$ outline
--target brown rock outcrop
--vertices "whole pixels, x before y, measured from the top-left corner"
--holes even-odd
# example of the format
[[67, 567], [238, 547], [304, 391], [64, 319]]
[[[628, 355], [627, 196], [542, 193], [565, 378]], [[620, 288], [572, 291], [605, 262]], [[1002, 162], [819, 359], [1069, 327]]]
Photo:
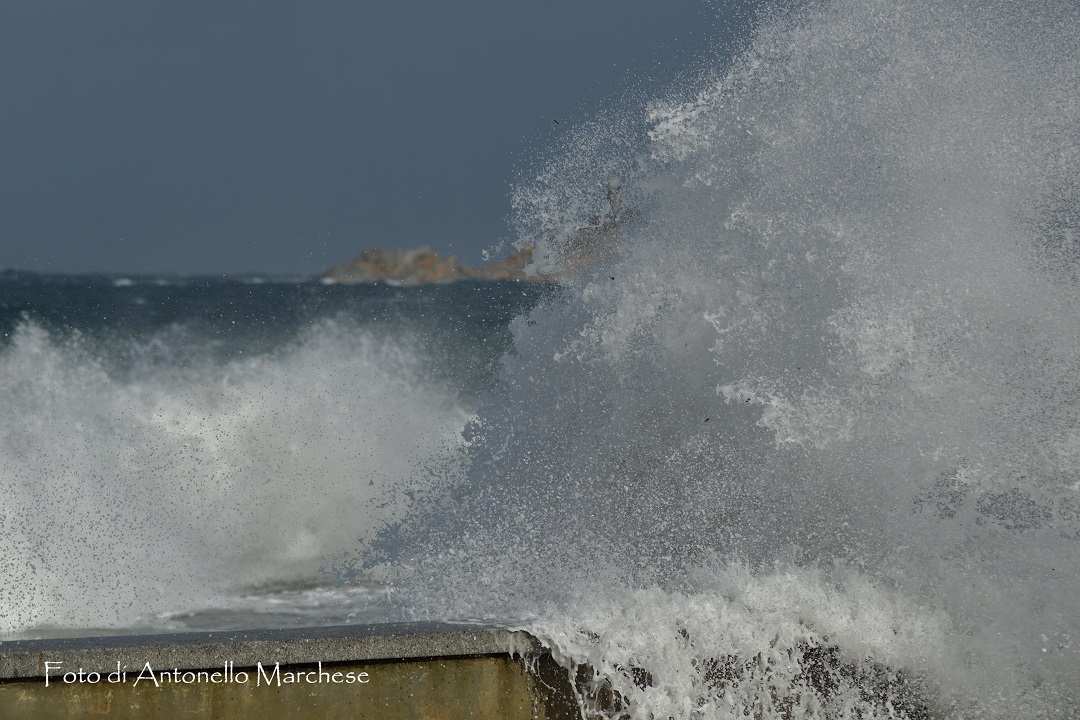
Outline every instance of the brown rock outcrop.
[[481, 268], [474, 268], [461, 264], [455, 256], [443, 257], [425, 246], [413, 249], [389, 249], [372, 248], [365, 251], [348, 263], [330, 268], [318, 277], [324, 282], [345, 284], [376, 283], [398, 284], [407, 286], [436, 283], [445, 283], [468, 279], [543, 282], [542, 278], [527, 276], [525, 268], [531, 261], [532, 248], [528, 247], [512, 254], [503, 260]]
[[533, 263], [533, 246], [527, 246], [502, 260], [480, 268], [473, 268], [459, 263], [455, 256], [442, 257], [427, 247], [385, 250], [375, 247], [365, 251], [348, 263], [328, 269], [317, 277], [324, 282], [345, 284], [378, 283], [410, 285], [451, 282], [468, 279], [555, 283], [573, 276], [591, 272], [614, 256], [617, 250], [621, 228], [634, 218], [635, 213], [620, 197], [618, 181], [612, 180], [607, 185], [607, 208], [605, 212], [589, 219], [573, 233], [563, 238], [552, 238], [547, 250], [550, 254], [542, 259], [549, 269], [545, 273], [527, 272], [526, 267]]

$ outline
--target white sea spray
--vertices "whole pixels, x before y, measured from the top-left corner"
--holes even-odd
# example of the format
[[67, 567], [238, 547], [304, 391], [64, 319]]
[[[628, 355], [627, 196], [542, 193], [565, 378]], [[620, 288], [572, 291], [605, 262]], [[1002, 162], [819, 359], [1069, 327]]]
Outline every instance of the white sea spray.
[[142, 367], [119, 372], [112, 357], [85, 337], [55, 338], [30, 320], [19, 325], [9, 345], [0, 354], [0, 396], [5, 404], [0, 426], [0, 486], [4, 491], [0, 521], [0, 632], [28, 632], [35, 628], [122, 627], [149, 622], [152, 615], [221, 606], [238, 591], [275, 582], [307, 581], [319, 576], [321, 564], [399, 515], [410, 488], [435, 482], [429, 471], [458, 446], [467, 412], [444, 386], [427, 381], [420, 354], [403, 335], [395, 341], [327, 318], [275, 353], [221, 363], [200, 355], [208, 340], [164, 333], [140, 353], [149, 360]]
[[[585, 122], [544, 170], [523, 178], [516, 193], [517, 227], [548, 270], [570, 261], [579, 273], [562, 295], [515, 323], [515, 354], [506, 358], [499, 388], [477, 414], [466, 485], [410, 522], [423, 531], [396, 535], [407, 601], [417, 617], [497, 617], [535, 629], [567, 664], [590, 666], [596, 711], [616, 717], [1065, 717], [1077, 708], [1080, 508], [1076, 446], [1080, 421], [1079, 247], [1080, 19], [1070, 3], [835, 1], [766, 12], [744, 52], [706, 64], [696, 79], [640, 105], [637, 116]], [[617, 228], [617, 251], [580, 262], [605, 221], [613, 179], [635, 213]]]

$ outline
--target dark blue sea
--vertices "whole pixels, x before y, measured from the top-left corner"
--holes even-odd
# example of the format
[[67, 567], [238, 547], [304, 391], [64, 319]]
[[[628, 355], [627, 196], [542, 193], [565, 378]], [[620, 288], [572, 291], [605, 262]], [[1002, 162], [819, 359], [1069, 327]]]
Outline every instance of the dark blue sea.
[[[511, 245], [533, 247], [534, 271], [561, 278], [560, 285], [472, 283], [417, 287], [324, 285], [305, 278], [0, 275], [0, 633], [7, 637], [409, 620], [476, 620], [530, 630], [583, 684], [582, 713], [631, 720], [738, 718], [1076, 718], [1080, 701], [1080, 11], [1075, 2], [825, 0], [768, 5], [741, 46], [720, 45], [672, 85], [563, 126], [554, 146], [512, 178]], [[621, 710], [593, 706], [617, 693]]]

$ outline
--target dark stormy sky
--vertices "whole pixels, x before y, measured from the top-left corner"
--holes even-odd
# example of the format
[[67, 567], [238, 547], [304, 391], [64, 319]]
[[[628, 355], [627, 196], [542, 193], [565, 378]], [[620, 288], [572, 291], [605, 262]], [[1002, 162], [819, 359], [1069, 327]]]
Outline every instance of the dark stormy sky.
[[514, 168], [542, 153], [565, 130], [629, 88], [661, 85], [728, 33], [724, 7], [701, 0], [483, 0], [374, 2], [357, 0], [37, 0], [0, 3], [0, 267], [50, 272], [311, 272], [348, 259], [367, 246], [428, 246], [478, 264], [481, 250], [506, 237]]

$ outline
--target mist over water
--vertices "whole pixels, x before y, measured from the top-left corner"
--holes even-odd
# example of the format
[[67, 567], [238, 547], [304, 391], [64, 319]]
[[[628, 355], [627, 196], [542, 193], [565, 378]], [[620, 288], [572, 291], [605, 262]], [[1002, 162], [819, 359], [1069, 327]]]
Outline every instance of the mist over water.
[[[378, 594], [361, 589], [315, 590], [333, 580], [322, 568], [328, 560], [401, 515], [408, 494], [449, 481], [450, 465], [475, 402], [474, 394], [508, 341], [504, 317], [535, 301], [522, 289], [469, 285], [431, 289], [339, 288], [289, 284], [251, 286], [239, 281], [31, 278], [0, 287], [0, 489], [0, 634], [9, 636], [108, 628], [179, 629], [274, 623], [343, 622], [347, 615], [370, 619]], [[199, 616], [171, 622], [173, 616], [193, 612]]]
[[451, 446], [466, 415], [449, 394], [427, 382], [407, 348], [358, 335], [327, 321], [277, 358], [179, 368], [172, 366], [123, 380], [110, 377], [100, 358], [82, 352], [75, 343], [58, 343], [33, 323], [21, 326], [3, 358], [5, 535], [3, 607], [6, 629], [43, 623], [60, 627], [131, 622], [156, 612], [215, 605], [225, 591], [276, 581], [307, 580], [318, 575], [322, 559], [371, 531], [377, 522], [394, 517], [394, 498]]
[[578, 231], [605, 212], [605, 189], [614, 178], [634, 214], [618, 228], [617, 256], [514, 323], [514, 352], [504, 358], [501, 378], [466, 431], [465, 480], [451, 492], [413, 508], [407, 521], [359, 549], [346, 575], [383, 562], [397, 570], [402, 603], [414, 617], [503, 618], [548, 638], [567, 664], [588, 663], [624, 700], [619, 712], [637, 717], [917, 717], [1065, 717], [1076, 713], [1080, 582], [1080, 316], [1078, 302], [1080, 147], [1080, 21], [1070, 3], [896, 3], [840, 1], [765, 13], [750, 43], [734, 58], [719, 58], [670, 94], [641, 103], [637, 115], [585, 124], [545, 166], [522, 180], [515, 199], [522, 242], [535, 243], [542, 270], [558, 267]]
[[633, 718], [1071, 717], [1080, 705], [1080, 560], [1080, 10], [1069, 2], [908, 3], [840, 0], [764, 10], [740, 51], [708, 58], [678, 86], [578, 125], [545, 161], [522, 170], [513, 200], [518, 245], [534, 244], [538, 272], [586, 266], [556, 292], [468, 284], [421, 291], [297, 287], [256, 294], [241, 282], [211, 289], [181, 281], [172, 300], [131, 279], [52, 302], [0, 303], [0, 578], [0, 633], [15, 634], [50, 628], [128, 627], [180, 611], [221, 607], [252, 587], [296, 582], [294, 608], [349, 603], [350, 586], [323, 591], [312, 577], [385, 581], [395, 603], [384, 618], [475, 619], [528, 628], [579, 674], [586, 710]]

